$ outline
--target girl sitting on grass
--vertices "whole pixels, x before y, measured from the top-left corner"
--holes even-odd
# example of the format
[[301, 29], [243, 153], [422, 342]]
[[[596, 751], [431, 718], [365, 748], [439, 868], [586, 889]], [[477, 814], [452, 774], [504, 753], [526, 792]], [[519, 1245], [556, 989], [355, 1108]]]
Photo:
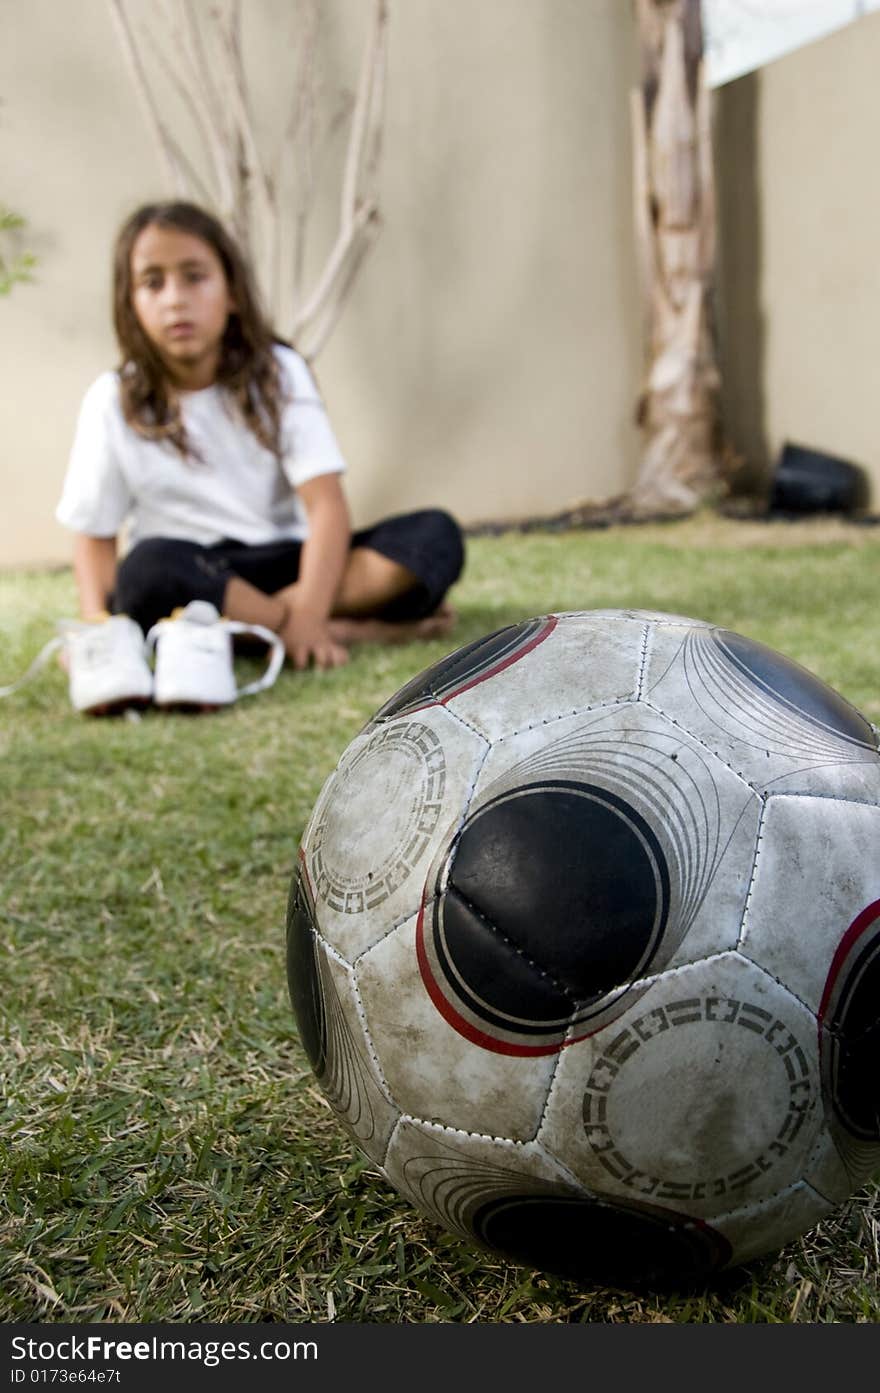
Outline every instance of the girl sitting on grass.
[[[463, 550], [460, 528], [449, 514], [436, 508], [393, 517], [353, 534], [341, 478], [345, 465], [312, 374], [301, 356], [278, 340], [262, 316], [245, 258], [216, 218], [191, 203], [175, 202], [142, 206], [124, 223], [115, 245], [114, 320], [122, 364], [93, 382], [82, 404], [57, 518], [74, 532], [74, 567], [82, 618], [97, 621], [108, 613], [128, 615], [145, 634], [156, 622], [192, 600], [208, 601], [223, 616], [275, 631], [294, 667], [332, 668], [346, 662], [349, 644], [364, 640], [387, 642], [446, 634], [454, 619], [443, 598], [462, 570]], [[127, 551], [118, 557], [117, 539], [126, 523]]]

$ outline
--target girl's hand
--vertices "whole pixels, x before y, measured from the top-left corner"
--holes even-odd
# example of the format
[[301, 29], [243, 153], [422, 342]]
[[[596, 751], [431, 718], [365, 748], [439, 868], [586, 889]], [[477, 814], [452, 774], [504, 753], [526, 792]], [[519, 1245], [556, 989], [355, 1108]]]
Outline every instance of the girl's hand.
[[338, 477], [334, 474], [321, 475], [297, 488], [297, 492], [308, 515], [309, 534], [302, 547], [297, 582], [277, 592], [277, 598], [288, 608], [287, 621], [278, 629], [290, 660], [297, 669], [307, 668], [312, 661], [317, 668], [337, 667], [347, 661], [348, 652], [335, 635], [331, 615], [349, 552], [350, 530], [347, 506]]
[[336, 668], [348, 662], [348, 650], [334, 639], [330, 632], [327, 620], [312, 613], [291, 609], [285, 622], [279, 631], [288, 657], [297, 670], [305, 670], [312, 662], [317, 669]]

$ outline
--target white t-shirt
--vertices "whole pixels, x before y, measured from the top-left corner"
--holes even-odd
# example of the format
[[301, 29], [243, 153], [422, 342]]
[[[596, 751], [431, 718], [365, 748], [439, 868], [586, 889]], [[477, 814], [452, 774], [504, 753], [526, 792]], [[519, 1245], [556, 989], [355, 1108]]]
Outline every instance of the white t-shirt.
[[89, 388], [82, 403], [57, 516], [61, 525], [91, 536], [114, 537], [126, 522], [128, 546], [149, 536], [179, 537], [207, 545], [229, 538], [253, 545], [288, 538], [302, 540], [309, 534], [305, 512], [295, 493], [298, 486], [322, 474], [344, 472], [345, 463], [311, 372], [299, 353], [276, 345], [286, 401], [281, 418], [282, 461], [263, 447], [241, 418], [223, 389], [217, 386], [180, 395], [185, 433], [198, 451], [198, 458], [184, 458], [171, 443], [144, 440], [123, 420], [117, 372], [105, 372]]

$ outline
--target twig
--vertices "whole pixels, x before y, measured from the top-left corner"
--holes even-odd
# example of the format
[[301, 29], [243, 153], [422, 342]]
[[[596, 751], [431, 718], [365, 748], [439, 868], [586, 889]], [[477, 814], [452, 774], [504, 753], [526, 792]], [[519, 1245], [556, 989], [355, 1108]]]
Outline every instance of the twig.
[[387, 18], [387, 0], [375, 0], [373, 24], [369, 41], [364, 54], [355, 106], [343, 180], [340, 212], [343, 234], [347, 232], [356, 213], [364, 147], [370, 114], [373, 107], [373, 89], [377, 76], [384, 73], [384, 64], [380, 64], [379, 59], [384, 42], [384, 35]]
[[[302, 297], [308, 225], [313, 204], [315, 181], [314, 143], [315, 137], [315, 58], [318, 16], [313, 0], [308, 7], [302, 50], [296, 81], [295, 98], [290, 117], [276, 161], [276, 188], [281, 189], [285, 149], [289, 146], [299, 153], [296, 163], [298, 174], [294, 201], [291, 299], [291, 322], [295, 322]], [[279, 256], [282, 249], [279, 237]]]
[[363, 235], [352, 244], [347, 260], [340, 273], [334, 295], [325, 305], [321, 317], [311, 328], [311, 335], [304, 340], [300, 348], [307, 360], [313, 361], [324, 347], [337, 323], [363, 260], [381, 227], [378, 211], [374, 209], [366, 222]]
[[330, 298], [341, 279], [348, 258], [352, 249], [377, 210], [373, 204], [363, 204], [357, 209], [349, 226], [341, 230], [318, 282], [301, 314], [295, 329], [295, 338], [325, 311], [325, 301]]
[[[152, 34], [148, 33], [147, 38], [158, 65], [165, 73], [169, 81], [178, 92], [187, 107], [197, 132], [210, 156], [213, 143], [209, 134], [209, 126], [210, 118], [199, 103], [196, 84], [183, 79]], [[205, 183], [195, 172], [190, 161], [186, 160], [185, 165], [190, 178], [196, 180], [203, 191], [207, 192]], [[182, 152], [170, 133], [166, 131], [165, 138], [169, 145], [174, 144], [177, 158], [181, 159]], [[216, 194], [208, 194], [209, 201], [215, 201]]]
[[113, 21], [116, 27], [123, 53], [130, 69], [136, 90], [141, 101], [163, 165], [167, 182], [177, 195], [185, 194], [185, 182], [169, 147], [168, 136], [153, 98], [124, 8], [123, 0], [108, 0]]
[[[192, 189], [228, 222], [253, 264], [272, 317], [278, 322], [286, 249], [290, 245], [291, 339], [302, 337], [311, 358], [321, 350], [335, 326], [359, 268], [380, 227], [375, 181], [380, 159], [388, 13], [387, 0], [373, 0], [370, 30], [364, 49], [341, 178], [339, 229], [310, 292], [305, 291], [306, 243], [317, 187], [317, 4], [310, 0], [295, 81], [294, 101], [275, 162], [268, 166], [262, 154], [252, 113], [241, 33], [243, 8], [240, 0], [219, 1], [202, 16], [192, 0], [159, 0], [156, 10], [164, 24], [164, 34], [136, 35], [123, 0], [108, 0], [123, 52], [172, 191], [183, 198]], [[176, 93], [197, 137], [199, 159], [189, 159], [166, 117], [153, 79], [156, 74]], [[285, 160], [291, 147], [297, 157], [295, 191], [286, 209], [281, 204]], [[335, 119], [327, 125], [330, 134], [338, 123]]]
[[179, 0], [180, 22], [172, 20], [173, 32], [177, 39], [181, 62], [188, 65], [190, 75], [191, 99], [199, 114], [196, 124], [200, 132], [209, 163], [213, 167], [217, 188], [217, 202], [227, 218], [231, 213], [234, 203], [233, 183], [227, 158], [228, 138], [227, 114], [220, 101], [214, 85], [211, 65], [207, 59], [200, 28], [190, 0]]

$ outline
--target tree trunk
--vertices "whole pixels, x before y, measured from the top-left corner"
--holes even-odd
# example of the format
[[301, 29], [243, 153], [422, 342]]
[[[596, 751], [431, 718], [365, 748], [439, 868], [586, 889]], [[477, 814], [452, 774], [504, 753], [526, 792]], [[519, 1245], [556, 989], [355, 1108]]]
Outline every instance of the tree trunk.
[[720, 492], [722, 455], [719, 404], [719, 384], [710, 302], [715, 256], [715, 209], [708, 93], [703, 72], [700, 0], [635, 0], [641, 48], [641, 87], [633, 92], [634, 162], [636, 225], [644, 298], [645, 380], [636, 415], [645, 437], [640, 466], [627, 502], [635, 516], [687, 513]]

